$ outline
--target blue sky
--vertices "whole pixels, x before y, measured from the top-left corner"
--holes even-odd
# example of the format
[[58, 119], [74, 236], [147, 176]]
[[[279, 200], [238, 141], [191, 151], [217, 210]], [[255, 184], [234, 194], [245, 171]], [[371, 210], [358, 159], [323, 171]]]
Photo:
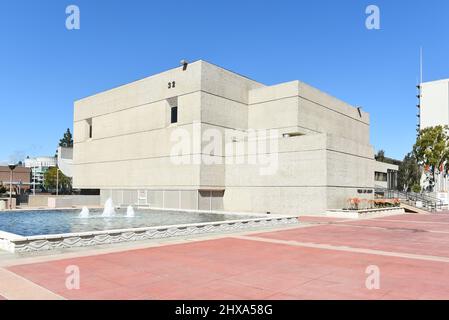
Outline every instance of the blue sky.
[[[402, 158], [411, 148], [415, 140], [416, 108], [415, 88], [419, 71], [419, 46], [424, 48], [424, 81], [449, 77], [449, 2], [445, 0], [411, 1], [399, 0], [391, 1], [333, 0], [301, 1], [224, 0], [168, 1], [44, 0], [38, 1], [0, 0], [0, 162], [19, 160], [25, 156], [53, 155], [59, 140], [67, 127], [72, 128], [73, 100], [177, 66], [180, 59], [194, 60], [204, 59], [267, 84], [273, 84], [298, 79], [317, 87], [349, 103], [361, 106], [371, 114], [371, 141], [376, 150], [384, 149], [389, 157]], [[365, 9], [370, 3], [380, 7], [381, 30], [369, 30], [365, 28]], [[69, 31], [65, 27], [66, 14], [64, 9], [71, 4], [79, 6], [81, 13], [81, 29]]]

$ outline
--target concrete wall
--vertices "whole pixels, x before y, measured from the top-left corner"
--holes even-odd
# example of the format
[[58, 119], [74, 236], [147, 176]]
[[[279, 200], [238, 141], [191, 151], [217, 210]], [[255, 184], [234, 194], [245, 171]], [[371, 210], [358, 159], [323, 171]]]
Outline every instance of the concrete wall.
[[28, 202], [28, 206], [31, 207], [47, 207], [48, 205], [48, 198], [51, 196], [49, 195], [29, 195]]
[[317, 133], [326, 133], [356, 141], [362, 144], [369, 145], [369, 115], [361, 109], [360, 112], [352, 106], [312, 87], [302, 82], [296, 81], [268, 87], [260, 88], [250, 91], [249, 118], [249, 128], [260, 129], [278, 129], [283, 133], [293, 130], [304, 134]]
[[372, 199], [373, 193], [359, 193], [359, 190], [368, 190], [373, 188], [373, 150], [371, 146], [362, 145], [350, 140], [323, 133], [300, 136], [279, 138], [279, 155], [278, 160], [279, 166], [273, 175], [261, 175], [260, 170], [265, 165], [235, 164], [226, 166], [226, 189], [224, 199], [224, 205], [227, 210], [285, 213], [293, 214], [297, 213], [306, 214], [320, 213], [329, 208], [344, 208], [348, 198], [356, 197]]
[[[201, 187], [203, 178], [205, 186], [212, 184], [207, 177], [212, 169], [197, 164], [185, 165], [172, 164], [170, 153], [175, 142], [171, 140], [173, 131], [182, 128], [194, 139], [201, 139], [194, 134], [194, 124], [202, 122], [207, 125], [219, 128], [229, 127], [246, 129], [247, 125], [247, 112], [248, 90], [262, 85], [256, 82], [204, 62], [199, 61], [189, 65], [186, 71], [178, 68], [80, 100], [75, 103], [74, 146], [74, 188], [140, 188], [151, 187], [176, 188]], [[169, 99], [175, 96], [178, 100], [178, 123], [170, 124]], [[92, 121], [93, 135], [92, 139], [88, 138], [88, 124], [87, 120]], [[166, 89], [169, 81], [177, 81], [174, 89]], [[192, 147], [191, 152], [184, 155], [191, 156], [196, 152]], [[222, 172], [220, 185], [223, 185], [224, 178]], [[223, 172], [224, 167], [217, 169]]]
[[323, 132], [357, 142], [363, 145], [370, 146], [369, 123], [369, 114], [361, 110], [306, 84], [299, 81], [300, 108], [298, 125], [314, 131]]
[[[8, 199], [10, 198], [0, 198], [0, 210], [3, 210], [16, 209], [16, 199], [14, 198]], [[11, 206], [10, 203], [10, 199], [11, 201]]]
[[388, 188], [389, 184], [388, 180], [390, 177], [388, 174], [389, 171], [396, 171], [396, 173], [399, 169], [400, 168], [396, 165], [378, 161], [373, 161], [374, 171], [374, 173], [379, 172], [379, 173], [383, 173], [387, 175], [387, 181], [380, 181], [375, 179], [374, 183], [375, 187]]
[[100, 205], [100, 196], [84, 195], [70, 195], [68, 196], [52, 196], [48, 197], [48, 204], [47, 202], [49, 208], [61, 208], [80, 207], [85, 206], [92, 207], [96, 207]]

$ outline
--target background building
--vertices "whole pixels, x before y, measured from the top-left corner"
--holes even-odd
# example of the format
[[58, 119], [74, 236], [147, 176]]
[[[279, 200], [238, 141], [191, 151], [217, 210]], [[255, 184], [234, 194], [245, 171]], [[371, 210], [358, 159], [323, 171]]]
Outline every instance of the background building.
[[[12, 184], [14, 189], [13, 192], [19, 195], [24, 193], [25, 191], [30, 189], [30, 183], [31, 171], [29, 168], [18, 166], [13, 170], [13, 177]], [[11, 176], [11, 171], [8, 166], [0, 166], [0, 181], [5, 188], [9, 191]]]
[[399, 167], [398, 165], [387, 163], [385, 162], [375, 161], [374, 168], [374, 183], [376, 188], [380, 188], [392, 190], [396, 190], [398, 186], [397, 185], [397, 178]]
[[[440, 80], [420, 83], [419, 90], [419, 124], [418, 129], [421, 130], [430, 127], [440, 125], [449, 125], [449, 79]], [[446, 173], [441, 173], [436, 175], [434, 190], [437, 197], [442, 199], [446, 205], [448, 203], [449, 177]], [[425, 188], [429, 187], [429, 178], [424, 172], [421, 179], [421, 186]]]
[[57, 159], [54, 157], [43, 157], [29, 158], [29, 157], [25, 159], [25, 167], [30, 168], [31, 170], [31, 182], [34, 190], [35, 185], [37, 189], [44, 185], [45, 178], [44, 177], [48, 169], [52, 167], [56, 167], [57, 163]]
[[425, 82], [420, 85], [420, 102], [419, 125], [420, 129], [440, 125], [449, 125], [449, 79], [445, 79], [443, 80]]
[[[76, 101], [74, 109], [73, 187], [83, 189], [100, 189], [103, 202], [110, 196], [118, 204], [137, 204], [163, 208], [285, 213], [320, 213], [327, 209], [344, 208], [351, 197], [373, 199], [374, 177], [374, 155], [369, 136], [369, 115], [360, 108], [354, 107], [300, 81], [295, 81], [269, 86], [203, 61], [197, 61], [185, 67], [180, 67]], [[278, 147], [278, 167], [274, 174], [261, 175], [262, 164], [237, 163], [228, 164], [224, 145], [235, 147], [241, 142], [249, 142], [251, 129], [275, 129], [279, 133], [266, 139], [275, 140]], [[220, 164], [207, 164], [201, 163], [175, 164], [170, 157], [174, 144], [173, 133], [181, 128], [193, 138], [192, 149], [184, 155], [193, 158], [199, 154], [209, 160], [225, 160]], [[219, 153], [205, 152], [202, 135], [213, 129], [225, 135], [225, 130], [233, 130], [236, 137], [228, 137]], [[246, 148], [240, 156], [247, 157], [254, 151]], [[195, 133], [199, 127], [200, 135]]]

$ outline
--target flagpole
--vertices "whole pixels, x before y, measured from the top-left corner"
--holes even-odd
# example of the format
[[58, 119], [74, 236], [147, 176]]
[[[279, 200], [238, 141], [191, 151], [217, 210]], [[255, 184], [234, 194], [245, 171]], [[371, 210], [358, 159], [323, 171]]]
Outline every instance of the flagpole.
[[422, 45], [420, 48], [420, 84], [424, 83], [423, 82], [423, 54]]

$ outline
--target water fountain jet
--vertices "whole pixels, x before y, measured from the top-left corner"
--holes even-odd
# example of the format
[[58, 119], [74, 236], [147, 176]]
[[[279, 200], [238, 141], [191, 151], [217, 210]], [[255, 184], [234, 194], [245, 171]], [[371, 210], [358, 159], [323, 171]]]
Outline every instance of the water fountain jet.
[[114, 204], [112, 198], [108, 198], [105, 203], [104, 209], [102, 215], [102, 217], [111, 217], [115, 215], [115, 211]]
[[126, 217], [131, 218], [135, 216], [135, 212], [132, 206], [130, 204], [127, 208], [127, 210]]
[[79, 214], [79, 218], [89, 218], [89, 210], [88, 208], [84, 206]]

